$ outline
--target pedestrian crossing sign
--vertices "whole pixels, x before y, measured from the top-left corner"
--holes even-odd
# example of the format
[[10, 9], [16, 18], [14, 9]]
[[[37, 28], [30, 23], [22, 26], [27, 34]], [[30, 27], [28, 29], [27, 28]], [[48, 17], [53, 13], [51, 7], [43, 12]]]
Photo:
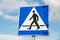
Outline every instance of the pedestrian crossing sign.
[[18, 33], [20, 35], [40, 35], [38, 34], [43, 35], [48, 35], [48, 6], [33, 6], [35, 7], [31, 6], [33, 7], [21, 7], [20, 10], [19, 22]]

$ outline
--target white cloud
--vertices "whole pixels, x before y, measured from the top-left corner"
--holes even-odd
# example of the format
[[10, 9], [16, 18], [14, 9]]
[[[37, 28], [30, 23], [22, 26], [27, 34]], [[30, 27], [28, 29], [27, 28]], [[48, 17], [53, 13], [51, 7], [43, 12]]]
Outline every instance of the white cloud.
[[53, 32], [51, 33], [47, 36], [36, 36], [36, 40], [56, 40], [60, 39], [59, 37], [60, 35], [59, 36], [60, 33], [58, 33], [54, 32], [53, 34]]
[[15, 16], [5, 15], [3, 16], [4, 20], [10, 20], [14, 22], [17, 22], [18, 20], [18, 16]]
[[0, 11], [0, 16], [4, 16], [4, 13]]
[[[0, 40], [31, 40], [32, 38], [32, 36], [27, 36], [29, 35], [25, 36], [27, 35], [23, 36], [13, 35], [4, 34], [0, 34]], [[58, 33], [54, 32], [53, 34], [53, 32], [51, 33], [47, 36], [41, 36], [43, 35], [38, 36], [40, 35], [34, 35], [36, 36], [35, 39], [36, 40], [56, 40], [60, 39], [60, 33]]]
[[17, 16], [13, 16], [5, 14], [4, 13], [0, 11], [0, 17], [1, 17], [5, 20], [16, 22], [18, 22], [18, 18], [19, 18], [17, 14]]
[[59, 15], [60, 17], [60, 10], [59, 12], [60, 8], [60, 0], [43, 0], [45, 4], [45, 5], [49, 5], [49, 21], [60, 20]]
[[23, 40], [23, 37], [22, 36], [10, 35], [4, 34], [0, 34], [0, 40]]
[[[32, 38], [32, 36], [27, 36], [29, 35], [25, 36], [27, 35], [23, 36], [13, 35], [4, 34], [0, 34], [0, 40], [31, 40]], [[35, 40], [56, 40], [60, 39], [60, 33], [58, 33], [54, 32], [53, 34], [53, 32], [48, 35], [50, 36], [45, 36], [39, 35], [41, 36], [38, 35], [34, 35], [36, 36]]]
[[5, 8], [13, 9], [17, 9], [22, 6], [32, 6], [39, 5], [39, 3], [29, 3], [25, 0], [8, 0], [10, 1], [6, 0], [2, 0], [1, 4], [0, 5], [0, 9]]
[[49, 0], [51, 1], [47, 0], [42, 0], [46, 3], [45, 4], [49, 5], [58, 6], [60, 1], [60, 0]]

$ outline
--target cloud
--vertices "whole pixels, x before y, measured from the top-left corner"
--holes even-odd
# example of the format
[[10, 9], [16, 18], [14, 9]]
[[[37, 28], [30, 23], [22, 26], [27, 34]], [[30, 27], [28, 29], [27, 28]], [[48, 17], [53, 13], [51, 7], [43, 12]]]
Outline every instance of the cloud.
[[[0, 40], [32, 40], [32, 37], [27, 35], [26, 37], [26, 35], [24, 36], [12, 35], [4, 34], [0, 34]], [[56, 40], [60, 39], [60, 33], [59, 33], [53, 32], [55, 33], [50, 33], [49, 36], [42, 36], [40, 35], [41, 36], [36, 35], [35, 40]]]
[[49, 0], [51, 1], [47, 0], [42, 0], [46, 3], [45, 4], [49, 5], [58, 6], [59, 4], [59, 2], [60, 0]]
[[59, 12], [60, 8], [60, 0], [44, 0], [42, 1], [46, 4], [44, 5], [49, 5], [49, 21], [60, 20], [59, 15], [60, 17], [60, 10]]
[[18, 22], [18, 16], [14, 16], [5, 14], [4, 13], [0, 11], [0, 17], [1, 17], [5, 20], [16, 22]]
[[0, 34], [0, 40], [23, 40], [23, 37], [22, 36], [12, 35], [4, 34]]
[[47, 36], [36, 36], [36, 40], [56, 40], [60, 39], [59, 37], [60, 35], [59, 36], [60, 33], [59, 33], [53, 32], [55, 33], [51, 33]]
[[34, 6], [40, 4], [38, 3], [29, 3], [25, 0], [8, 0], [10, 1], [6, 0], [2, 0], [1, 4], [0, 5], [0, 9], [5, 8], [14, 9], [18, 9], [22, 6]]
[[15, 16], [5, 15], [3, 16], [4, 20], [9, 20], [15, 22], [19, 21], [18, 20], [18, 16]]
[[[24, 35], [26, 36], [18, 36], [12, 35], [0, 34], [0, 39], [3, 40], [32, 40], [32, 37], [27, 35], [28, 36]], [[59, 33], [53, 32], [55, 33], [50, 33], [49, 36], [42, 36], [40, 35], [41, 36], [36, 35], [35, 40], [56, 40], [60, 39], [60, 33]]]
[[0, 16], [4, 16], [4, 13], [2, 12], [0, 12]]

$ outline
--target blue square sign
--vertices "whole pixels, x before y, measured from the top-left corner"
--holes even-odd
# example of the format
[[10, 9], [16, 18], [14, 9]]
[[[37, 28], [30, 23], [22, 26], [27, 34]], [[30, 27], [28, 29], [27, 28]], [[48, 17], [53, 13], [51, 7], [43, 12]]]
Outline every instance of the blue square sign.
[[40, 35], [38, 34], [43, 35], [48, 35], [48, 6], [33, 6], [35, 7], [31, 6], [33, 7], [21, 7], [20, 10], [19, 22], [18, 33], [20, 35]]

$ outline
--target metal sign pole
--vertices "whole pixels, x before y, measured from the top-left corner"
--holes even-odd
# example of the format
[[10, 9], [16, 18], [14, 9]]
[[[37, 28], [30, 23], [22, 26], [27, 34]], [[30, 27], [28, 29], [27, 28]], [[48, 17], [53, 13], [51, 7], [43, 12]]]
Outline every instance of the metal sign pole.
[[35, 40], [35, 36], [33, 34], [32, 39], [33, 40]]

